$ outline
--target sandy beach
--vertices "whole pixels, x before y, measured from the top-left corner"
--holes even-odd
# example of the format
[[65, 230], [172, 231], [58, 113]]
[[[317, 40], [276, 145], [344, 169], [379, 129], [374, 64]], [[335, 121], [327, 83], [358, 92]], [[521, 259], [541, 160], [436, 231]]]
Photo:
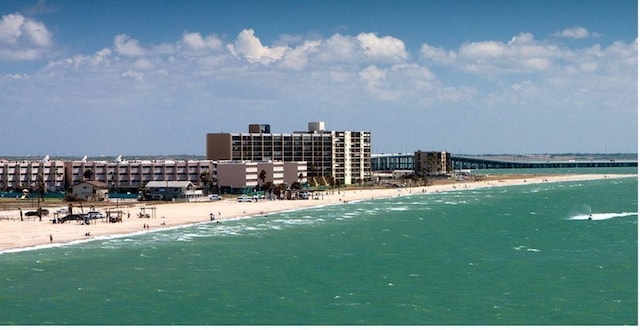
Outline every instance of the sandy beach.
[[[211, 214], [215, 216], [215, 221], [223, 222], [256, 215], [266, 215], [289, 210], [343, 203], [349, 203], [371, 199], [396, 197], [411, 194], [428, 194], [461, 189], [475, 189], [484, 187], [592, 180], [613, 179], [637, 175], [590, 174], [586, 175], [534, 175], [512, 179], [496, 179], [476, 181], [458, 181], [448, 180], [435, 185], [400, 188], [337, 189], [322, 193], [317, 199], [299, 200], [261, 200], [257, 202], [238, 203], [235, 198], [229, 198], [219, 201], [211, 201], [156, 204], [151, 205], [140, 202], [120, 203], [119, 207], [124, 213], [123, 222], [109, 223], [100, 218], [88, 225], [75, 221], [58, 224], [51, 223], [52, 216], [43, 217], [41, 222], [37, 217], [24, 217], [24, 221], [20, 221], [19, 209], [13, 209], [0, 211], [0, 253], [26, 249], [47, 247], [67, 243], [126, 234], [133, 234], [148, 231], [161, 230], [178, 226], [212, 221]], [[57, 208], [48, 207], [51, 211], [67, 207], [68, 203], [61, 202]], [[142, 211], [150, 216], [141, 218], [136, 216]], [[105, 209], [98, 208], [102, 213], [106, 213]]]

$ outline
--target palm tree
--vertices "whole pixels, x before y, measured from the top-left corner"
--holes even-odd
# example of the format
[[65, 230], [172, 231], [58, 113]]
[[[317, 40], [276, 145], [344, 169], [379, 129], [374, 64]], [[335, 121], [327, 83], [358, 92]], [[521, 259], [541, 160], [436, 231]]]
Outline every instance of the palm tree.
[[41, 199], [43, 203], [44, 201], [44, 196], [46, 189], [44, 182], [44, 180], [42, 174], [37, 174], [36, 185], [35, 189], [38, 194], [38, 203], [39, 203]]
[[333, 195], [333, 190], [336, 184], [336, 180], [333, 176], [329, 176], [328, 181], [330, 182], [328, 182], [330, 186], [331, 192]]
[[207, 171], [203, 171], [200, 175], [200, 180], [203, 187], [204, 185], [205, 189], [205, 192], [207, 195], [210, 189], [211, 185], [212, 182], [210, 173]]
[[263, 169], [259, 174], [258, 178], [261, 180], [263, 185], [265, 184], [265, 182], [267, 174], [265, 170]]
[[87, 181], [91, 180], [91, 177], [92, 179], [94, 173], [93, 172], [91, 169], [88, 169], [84, 171], [83, 176], [84, 180]]

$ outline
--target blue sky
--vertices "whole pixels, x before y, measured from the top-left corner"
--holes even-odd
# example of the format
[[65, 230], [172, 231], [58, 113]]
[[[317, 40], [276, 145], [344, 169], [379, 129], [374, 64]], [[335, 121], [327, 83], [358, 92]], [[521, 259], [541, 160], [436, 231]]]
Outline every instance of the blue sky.
[[501, 153], [637, 152], [637, 12], [637, 1], [257, 1], [22, 1], [0, 0], [0, 111], [1, 121], [0, 155], [40, 155], [63, 156], [204, 154], [206, 132], [246, 132], [249, 123], [266, 123], [277, 133], [305, 130], [309, 121], [324, 121], [328, 130], [371, 130], [373, 153], [412, 152], [416, 150], [442, 150], [466, 154]]

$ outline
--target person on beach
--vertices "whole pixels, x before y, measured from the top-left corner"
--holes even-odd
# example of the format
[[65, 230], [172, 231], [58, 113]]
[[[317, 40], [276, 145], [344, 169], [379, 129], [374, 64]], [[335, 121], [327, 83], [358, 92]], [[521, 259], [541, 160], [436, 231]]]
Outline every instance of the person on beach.
[[23, 221], [23, 213], [21, 208], [19, 208], [20, 214], [19, 212], [20, 216], [20, 221]]
[[50, 241], [51, 243], [53, 240], [53, 238], [51, 234], [49, 235]]

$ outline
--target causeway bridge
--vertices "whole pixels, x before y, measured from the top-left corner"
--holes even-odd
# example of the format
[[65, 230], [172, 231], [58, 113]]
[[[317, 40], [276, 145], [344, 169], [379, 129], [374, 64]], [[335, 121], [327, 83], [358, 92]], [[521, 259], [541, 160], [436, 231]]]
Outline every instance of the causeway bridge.
[[512, 160], [502, 159], [487, 158], [476, 156], [465, 156], [451, 155], [452, 165], [453, 169], [516, 169], [521, 168], [525, 169], [534, 168], [587, 168], [610, 167], [637, 167], [638, 160], [547, 160], [526, 160], [516, 159]]

